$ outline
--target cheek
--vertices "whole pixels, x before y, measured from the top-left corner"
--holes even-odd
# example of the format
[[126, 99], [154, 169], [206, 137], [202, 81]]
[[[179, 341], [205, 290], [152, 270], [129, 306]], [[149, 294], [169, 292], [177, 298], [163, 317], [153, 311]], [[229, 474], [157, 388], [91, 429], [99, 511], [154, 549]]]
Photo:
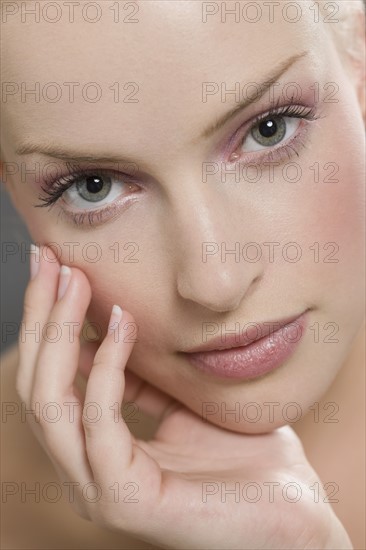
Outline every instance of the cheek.
[[[286, 280], [286, 293], [295, 286], [311, 304], [324, 308], [339, 321], [343, 317], [358, 320], [361, 314], [362, 305], [365, 240], [364, 236], [365, 206], [364, 129], [354, 95], [345, 87], [345, 94], [339, 98], [339, 103], [324, 107], [325, 117], [315, 122], [309, 142], [302, 151], [296, 163], [301, 169], [301, 178], [291, 184], [279, 173], [277, 190], [270, 191], [268, 202], [273, 201], [271, 208], [271, 226], [277, 230], [276, 240], [286, 243], [292, 241], [299, 244], [300, 260], [296, 262], [273, 263], [266, 266], [267, 273], [275, 282], [281, 273], [282, 280]], [[289, 251], [294, 255], [294, 249]]]
[[365, 252], [364, 232], [365, 210], [365, 180], [363, 155], [364, 139], [364, 129], [360, 122], [356, 106], [347, 104], [346, 98], [342, 97], [337, 108], [333, 109], [324, 136], [320, 136], [321, 143], [328, 144], [320, 149], [319, 166], [324, 168], [322, 176], [317, 184], [312, 184], [308, 200], [308, 219], [303, 228], [308, 240], [316, 243], [316, 254], [314, 249], [313, 262], [311, 268], [318, 286], [325, 297], [333, 302], [336, 310], [347, 318], [354, 308], [355, 316], [362, 306], [363, 278]]
[[146, 258], [144, 263], [128, 266], [105, 261], [97, 265], [85, 265], [80, 267], [85, 272], [92, 287], [92, 300], [87, 313], [87, 321], [101, 328], [100, 335], [104, 337], [113, 304], [117, 304], [133, 316], [134, 322], [123, 326], [125, 341], [134, 343], [133, 349], [128, 362], [128, 368], [144, 379], [160, 387], [169, 393], [175, 380], [169, 384], [164, 363], [169, 366], [168, 349], [174, 347], [174, 342], [169, 342], [167, 335], [172, 335], [172, 327], [173, 319], [177, 318], [174, 298], [171, 292], [173, 285], [166, 279], [167, 271], [161, 263], [153, 269]]
[[172, 328], [170, 320], [175, 318], [175, 283], [173, 275], [172, 259], [163, 252], [167, 248], [162, 240], [159, 222], [151, 216], [137, 215], [126, 221], [123, 215], [112, 223], [87, 231], [82, 230], [57, 220], [57, 215], [53, 215], [46, 209], [36, 209], [29, 206], [36, 201], [31, 193], [22, 196], [18, 187], [18, 210], [27, 225], [33, 241], [38, 244], [47, 244], [52, 248], [60, 263], [78, 268], [84, 272], [92, 288], [92, 299], [87, 315], [87, 320], [95, 325], [101, 338], [105, 335], [112, 306], [117, 304], [131, 313], [136, 322], [137, 339], [133, 334], [133, 339], [139, 342], [134, 348], [146, 351], [148, 356], [158, 353], [163, 349], [168, 327]]
[[[133, 315], [136, 325], [126, 329], [126, 337], [130, 336], [132, 340], [138, 342], [136, 348], [151, 352], [164, 347], [164, 334], [166, 334], [166, 320], [172, 318], [173, 306], [173, 297], [171, 290], [174, 286], [170, 278], [169, 266], [164, 266], [163, 258], [157, 255], [162, 246], [147, 247], [143, 240], [138, 240], [139, 248], [131, 247], [125, 248], [122, 242], [117, 256], [117, 247], [113, 243], [113, 235], [108, 235], [105, 227], [104, 234], [98, 239], [94, 236], [87, 241], [81, 242], [75, 249], [75, 256], [71, 259], [67, 249], [63, 246], [62, 253], [62, 261], [82, 270], [87, 277], [92, 289], [92, 299], [87, 315], [88, 321], [97, 324], [101, 329], [102, 337], [105, 333], [112, 307], [115, 303]], [[97, 261], [90, 261], [97, 255]]]

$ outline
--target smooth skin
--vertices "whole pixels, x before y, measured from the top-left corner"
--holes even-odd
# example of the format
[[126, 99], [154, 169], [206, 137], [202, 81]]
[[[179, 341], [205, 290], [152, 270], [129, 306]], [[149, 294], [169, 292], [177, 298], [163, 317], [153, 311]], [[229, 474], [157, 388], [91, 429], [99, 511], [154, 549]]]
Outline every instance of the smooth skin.
[[[114, 404], [125, 400], [125, 366], [133, 347], [127, 340], [123, 324], [134, 321], [132, 315], [117, 308], [110, 320], [111, 327], [96, 353], [88, 379], [84, 398], [75, 390], [74, 381], [79, 365], [80, 344], [78, 332], [73, 342], [63, 336], [56, 343], [44, 342], [33, 345], [20, 335], [20, 358], [17, 382], [18, 391], [28, 409], [43, 411], [46, 404], [52, 402], [60, 405], [62, 412], [59, 422], [52, 422], [43, 414], [35, 415], [31, 427], [40, 443], [48, 453], [63, 483], [77, 481], [75, 508], [81, 516], [107, 528], [123, 530], [149, 542], [168, 548], [261, 548], [316, 549], [353, 548], [346, 532], [329, 504], [324, 503], [324, 492], [320, 502], [314, 502], [314, 493], [310, 488], [320, 480], [306, 459], [300, 441], [289, 426], [255, 437], [229, 432], [206, 422], [183, 406], [168, 407], [164, 396], [157, 403], [155, 414], [163, 418], [153, 439], [147, 442], [135, 439], [131, 434], [120, 413], [116, 419]], [[59, 265], [49, 249], [46, 256], [56, 263], [41, 260], [38, 273], [28, 286], [25, 299], [24, 328], [36, 322], [62, 324], [66, 319], [82, 327], [91, 296], [91, 288], [81, 270], [72, 268], [70, 273], [59, 277]], [[222, 502], [222, 498], [203, 497], [203, 483], [208, 482], [225, 483], [230, 490], [239, 479], [243, 485], [254, 480], [265, 488], [269, 480], [277, 485], [273, 503], [269, 496], [259, 499], [257, 504], [231, 501]], [[138, 488], [138, 502], [115, 502], [115, 493], [109, 489], [117, 483], [121, 488], [132, 481]], [[91, 483], [97, 483], [102, 496], [98, 503], [88, 503], [79, 490]], [[287, 483], [296, 483], [302, 488], [301, 497], [295, 505], [289, 500], [297, 498], [292, 494], [284, 498], [282, 491]], [[101, 413], [97, 422], [88, 410], [87, 403], [98, 403]], [[74, 422], [69, 420], [70, 406], [75, 412]], [[144, 410], [144, 398], [135, 401]]]
[[[112, 25], [109, 14], [91, 28], [86, 22], [22, 24], [12, 16], [2, 31], [7, 53], [2, 66], [3, 80], [19, 82], [88, 82], [98, 79], [107, 99], [90, 105], [77, 92], [75, 103], [22, 101], [18, 93], [2, 104], [2, 160], [6, 186], [35, 243], [59, 245], [59, 263], [71, 267], [72, 281], [64, 298], [56, 304], [59, 264], [44, 263], [26, 293], [25, 321], [82, 322], [85, 316], [103, 328], [100, 346], [82, 346], [79, 369], [88, 378], [86, 400], [117, 402], [133, 400], [160, 425], [155, 438], [134, 447], [122, 423], [84, 425], [99, 444], [84, 447], [80, 430], [66, 422], [34, 426], [46, 451], [66, 479], [111, 481], [101, 477], [110, 472], [122, 482], [109, 467], [108, 458], [133, 465], [131, 473], [141, 481], [141, 502], [113, 507], [105, 501], [94, 507], [83, 501], [76, 506], [82, 516], [104, 524], [116, 527], [156, 544], [209, 546], [220, 516], [227, 516], [221, 547], [281, 544], [285, 547], [350, 544], [334, 510], [357, 548], [364, 548], [364, 413], [362, 341], [360, 334], [364, 317], [364, 189], [365, 78], [363, 65], [351, 61], [322, 22], [315, 23], [311, 2], [304, 2], [304, 17], [294, 25], [283, 21], [236, 24], [231, 18], [223, 25], [218, 16], [203, 24], [200, 2], [148, 2], [141, 3], [139, 24]], [[201, 134], [236, 105], [232, 95], [222, 102], [220, 93], [202, 102], [202, 82], [226, 83], [228, 90], [236, 83], [263, 82], [275, 66], [291, 57], [293, 62], [275, 90], [296, 81], [304, 92], [304, 102], [312, 104], [316, 88], [320, 91], [319, 119], [308, 123], [307, 143], [290, 158], [300, 164], [303, 178], [294, 185], [284, 179], [282, 168], [289, 159], [284, 153], [270, 185], [266, 171], [256, 184], [229, 175], [223, 183], [224, 169], [206, 183], [202, 178], [202, 163], [228, 161], [225, 147], [234, 133], [270, 107], [267, 96], [206, 137]], [[112, 154], [122, 163], [127, 156], [139, 169], [133, 190], [141, 188], [127, 207], [118, 205], [114, 216], [93, 226], [72, 223], [70, 202], [62, 201], [52, 209], [33, 208], [41, 188], [31, 170], [23, 180], [20, 172], [8, 176], [6, 162], [28, 168], [53, 162], [64, 168], [65, 162], [48, 154], [52, 145], [88, 156]], [[195, 371], [180, 353], [200, 344], [205, 321], [228, 327], [283, 318], [309, 309], [309, 325], [321, 327], [319, 342], [307, 330], [295, 354], [273, 373], [249, 382], [220, 381]], [[26, 337], [16, 380], [20, 399], [30, 406], [32, 401], [63, 399], [78, 368], [77, 343], [70, 345], [64, 334], [63, 343], [36, 346]], [[202, 503], [203, 472], [217, 483], [227, 474], [230, 481], [259, 480], [286, 482], [289, 475], [305, 485], [304, 496], [298, 503], [258, 504], [221, 502], [213, 497]], [[235, 262], [232, 255], [223, 263], [220, 254], [203, 263], [203, 242], [225, 243], [230, 250], [235, 242], [298, 242], [305, 253], [300, 263], [286, 262], [281, 255], [272, 263], [265, 254], [258, 263]], [[271, 422], [266, 415], [257, 423], [216, 415], [202, 422], [202, 402], [223, 403], [229, 411], [238, 403], [256, 402], [266, 412], [265, 402], [280, 403]], [[139, 342], [130, 349], [109, 339], [106, 333], [113, 303], [123, 308], [122, 323], [133, 320], [139, 328]], [[108, 88], [115, 80], [139, 82], [139, 103], [114, 102]], [[309, 486], [314, 481], [339, 485], [338, 503], [313, 503]], [[138, 263], [116, 262], [110, 249], [114, 242], [139, 244]], [[294, 427], [307, 455], [281, 413], [285, 405], [295, 401], [305, 414]], [[17, 453], [17, 469], [11, 463], [6, 478], [23, 480], [26, 466], [36, 451]], [[81, 251], [91, 240], [103, 250], [103, 261], [89, 263]], [[364, 48], [363, 21], [361, 12], [347, 42]], [[115, 438], [99, 446], [110, 429], [129, 442], [118, 455]], [[240, 151], [240, 163], [259, 162], [259, 151], [249, 153], [247, 141]], [[323, 262], [329, 241], [339, 246], [338, 263]], [[86, 528], [69, 529], [69, 541], [86, 545]], [[103, 374], [114, 368], [113, 388], [100, 391], [108, 381], [94, 378], [103, 365]], [[324, 420], [328, 402], [339, 407], [336, 424]], [[328, 322], [339, 327], [337, 344], [326, 341]], [[327, 163], [338, 163], [337, 183], [327, 181]], [[120, 364], [98, 362], [116, 349]], [[216, 513], [206, 529], [198, 519], [213, 509]], [[24, 433], [24, 426], [15, 420], [7, 436]], [[177, 513], [195, 490], [194, 508]], [[316, 263], [310, 247], [318, 241], [322, 260]], [[47, 506], [48, 513], [61, 522], [61, 508]], [[147, 497], [144, 481], [150, 470], [153, 486]], [[213, 457], [228, 453], [217, 469], [213, 467]], [[314, 421], [313, 404], [319, 403], [320, 421]], [[320, 181], [314, 182], [314, 162], [320, 167]], [[24, 152], [31, 145], [38, 145], [44, 153]], [[336, 102], [325, 101], [337, 84]], [[68, 242], [79, 243], [71, 259]], [[115, 164], [99, 161], [100, 169], [114, 168]], [[203, 457], [193, 458], [204, 441]], [[299, 120], [295, 130], [303, 130], [307, 122]], [[253, 462], [253, 442], [260, 448]], [[60, 377], [49, 374], [54, 363]], [[68, 399], [82, 399], [83, 392]], [[22, 517], [19, 505], [14, 517]], [[66, 436], [62, 429], [76, 430]], [[91, 367], [98, 352], [96, 369]], [[43, 281], [43, 270], [51, 271]], [[245, 526], [245, 540], [239, 540]]]

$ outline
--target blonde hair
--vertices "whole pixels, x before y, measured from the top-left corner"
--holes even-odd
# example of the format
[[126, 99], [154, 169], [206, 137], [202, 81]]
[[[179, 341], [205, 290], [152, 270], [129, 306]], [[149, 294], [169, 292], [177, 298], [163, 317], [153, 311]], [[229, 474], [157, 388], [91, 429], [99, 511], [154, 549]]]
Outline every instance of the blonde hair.
[[333, 18], [336, 22], [324, 23], [324, 26], [332, 36], [342, 60], [361, 66], [365, 63], [365, 22], [366, 0], [337, 0], [333, 3], [328, 0], [317, 0], [321, 12], [324, 18], [331, 14], [332, 5], [336, 7]]

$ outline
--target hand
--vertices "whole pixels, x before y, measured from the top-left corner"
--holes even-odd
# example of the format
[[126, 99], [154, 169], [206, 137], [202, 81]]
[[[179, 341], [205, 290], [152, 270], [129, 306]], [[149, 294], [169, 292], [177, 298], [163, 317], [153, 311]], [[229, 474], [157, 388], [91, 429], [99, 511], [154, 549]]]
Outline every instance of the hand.
[[[83, 517], [105, 527], [130, 534], [160, 547], [182, 549], [306, 549], [352, 549], [347, 533], [325, 499], [319, 479], [306, 459], [300, 441], [290, 427], [284, 427], [267, 434], [249, 436], [228, 431], [208, 423], [182, 405], [124, 369], [134, 346], [124, 338], [124, 324], [134, 321], [132, 315], [117, 308], [111, 319], [114, 329], [109, 331], [97, 349], [90, 347], [81, 353], [79, 335], [91, 298], [91, 289], [84, 272], [71, 267], [71, 279], [63, 296], [57, 300], [60, 265], [41, 259], [39, 273], [29, 283], [26, 293], [23, 322], [19, 341], [20, 359], [17, 377], [17, 391], [27, 407], [34, 410], [31, 427], [67, 487], [75, 489], [74, 509]], [[134, 396], [138, 407], [161, 420], [154, 438], [147, 442], [133, 438], [121, 415], [122, 402]], [[71, 342], [68, 331], [62, 331], [59, 340], [37, 342], [23, 334], [23, 329], [52, 322], [63, 328], [65, 321], [76, 323], [75, 339]], [[92, 363], [84, 397], [75, 385], [75, 377], [80, 366], [86, 371], [91, 357]], [[56, 403], [59, 419], [51, 422], [42, 412], [46, 403]], [[315, 499], [314, 484], [320, 488], [320, 497]], [[47, 249], [47, 257], [52, 258], [52, 251]]]

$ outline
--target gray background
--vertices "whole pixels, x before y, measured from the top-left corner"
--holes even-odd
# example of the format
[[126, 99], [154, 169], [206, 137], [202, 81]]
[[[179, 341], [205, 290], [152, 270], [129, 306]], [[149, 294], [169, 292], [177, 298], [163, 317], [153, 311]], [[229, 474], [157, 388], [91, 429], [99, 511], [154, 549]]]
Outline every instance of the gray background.
[[[22, 316], [24, 292], [29, 278], [29, 254], [24, 254], [24, 250], [29, 250], [30, 238], [27, 229], [12, 206], [10, 199], [2, 184], [0, 182], [0, 224], [1, 246], [0, 289], [1, 302], [0, 313], [1, 337], [1, 352], [6, 349], [18, 339], [16, 334], [11, 335], [10, 332], [18, 328], [21, 321]], [[6, 253], [11, 246], [12, 254]], [[23, 247], [23, 254], [20, 253]]]

